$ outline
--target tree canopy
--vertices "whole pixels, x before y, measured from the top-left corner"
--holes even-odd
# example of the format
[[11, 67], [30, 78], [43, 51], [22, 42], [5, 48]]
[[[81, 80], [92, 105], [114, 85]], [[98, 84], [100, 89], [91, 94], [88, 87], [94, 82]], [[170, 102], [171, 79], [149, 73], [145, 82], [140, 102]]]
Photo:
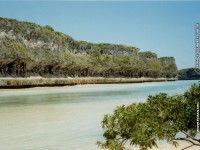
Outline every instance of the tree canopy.
[[137, 78], [143, 77], [152, 78], [172, 78], [176, 77], [173, 73], [177, 71], [176, 63], [173, 57], [163, 57], [157, 58], [156, 54], [150, 51], [144, 52], [140, 52], [140, 49], [133, 46], [129, 46], [120, 44], [98, 43], [92, 43], [84, 41], [77, 41], [70, 36], [60, 32], [55, 31], [52, 27], [47, 25], [43, 27], [34, 23], [24, 22], [6, 18], [0, 18], [0, 41], [0, 77], [12, 76], [13, 77], [27, 77], [32, 76], [55, 77], [111, 77], [122, 78], [120, 77]]
[[[159, 140], [165, 140], [169, 143], [175, 146], [178, 145], [177, 141], [180, 140], [187, 141], [191, 143], [190, 147], [195, 145], [200, 146], [200, 140], [195, 137], [197, 133], [197, 104], [200, 103], [200, 84], [198, 85], [194, 85], [187, 91], [181, 95], [170, 96], [164, 93], [161, 93], [157, 95], [148, 97], [147, 102], [143, 103], [134, 103], [128, 106], [120, 106], [115, 109], [113, 114], [111, 115], [106, 114], [103, 119], [102, 126], [104, 131], [103, 136], [105, 141], [98, 141], [97, 145], [103, 149], [118, 150], [125, 150], [129, 145], [133, 146], [134, 145], [139, 146], [141, 150], [145, 150], [154, 147], [158, 147], [157, 142]], [[176, 136], [178, 132], [182, 132], [185, 136], [179, 138]]]

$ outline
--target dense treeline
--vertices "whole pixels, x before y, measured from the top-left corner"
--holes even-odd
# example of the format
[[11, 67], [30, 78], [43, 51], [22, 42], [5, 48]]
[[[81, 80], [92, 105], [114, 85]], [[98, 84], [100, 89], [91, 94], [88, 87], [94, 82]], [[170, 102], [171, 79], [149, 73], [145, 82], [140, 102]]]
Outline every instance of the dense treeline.
[[188, 69], [183, 69], [178, 71], [177, 74], [180, 80], [199, 80], [200, 78], [200, 69], [196, 68], [186, 68]]
[[85, 77], [89, 76], [116, 77], [151, 77], [155, 78], [160, 77], [175, 77], [174, 73], [177, 69], [174, 58], [172, 57], [167, 57], [157, 58], [156, 54], [149, 51], [145, 52], [139, 52], [139, 48], [123, 45], [112, 44], [104, 43], [98, 44], [75, 40], [71, 37], [62, 33], [54, 31], [53, 27], [47, 26], [43, 27], [33, 23], [25, 22], [20, 22], [14, 19], [0, 18], [0, 76], [23, 76], [21, 77], [39, 75], [49, 77], [53, 76], [70, 77]]

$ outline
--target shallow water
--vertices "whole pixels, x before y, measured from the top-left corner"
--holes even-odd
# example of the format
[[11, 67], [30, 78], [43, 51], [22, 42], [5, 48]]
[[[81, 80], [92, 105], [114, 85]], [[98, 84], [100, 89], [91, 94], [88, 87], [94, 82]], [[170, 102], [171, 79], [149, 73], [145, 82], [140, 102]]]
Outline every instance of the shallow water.
[[193, 84], [199, 81], [178, 81], [174, 82], [158, 82], [146, 83], [124, 84], [83, 85], [60, 87], [45, 87], [25, 89], [0, 89], [0, 149], [7, 150], [22, 150], [37, 149], [60, 150], [89, 150], [98, 149], [95, 144], [97, 140], [102, 140], [102, 131], [100, 123], [104, 114], [111, 113], [115, 107], [123, 104], [127, 105], [133, 102], [142, 102], [146, 100], [147, 96], [161, 92], [167, 93], [171, 95], [182, 93], [186, 90]]

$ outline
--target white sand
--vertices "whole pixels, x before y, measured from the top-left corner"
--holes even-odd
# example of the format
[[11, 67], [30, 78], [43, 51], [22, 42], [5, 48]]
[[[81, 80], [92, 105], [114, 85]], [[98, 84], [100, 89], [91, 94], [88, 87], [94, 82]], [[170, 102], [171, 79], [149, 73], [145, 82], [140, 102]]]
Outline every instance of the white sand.
[[[187, 147], [188, 146], [193, 145], [191, 143], [184, 141], [178, 141], [179, 145], [176, 149], [176, 147], [171, 145], [171, 144], [164, 143], [158, 144], [158, 148], [154, 147], [154, 148], [148, 150], [182, 150], [182, 149]], [[193, 146], [187, 149], [185, 150], [200, 150], [200, 146]], [[133, 147], [135, 148], [131, 148], [130, 150], [140, 150], [139, 147]]]
[[[193, 145], [191, 143], [183, 141], [179, 141], [179, 143], [178, 141], [179, 145], [176, 149], [176, 147], [169, 144], [161, 144], [160, 143], [159, 148], [153, 148], [153, 150], [180, 150], [187, 147], [188, 146]], [[200, 150], [200, 146], [193, 146], [187, 149], [188, 150]]]

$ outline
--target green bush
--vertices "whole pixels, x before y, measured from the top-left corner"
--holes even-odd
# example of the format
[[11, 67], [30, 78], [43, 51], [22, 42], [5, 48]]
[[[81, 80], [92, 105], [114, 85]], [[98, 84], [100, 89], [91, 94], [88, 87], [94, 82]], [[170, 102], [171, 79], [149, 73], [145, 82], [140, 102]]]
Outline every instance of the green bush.
[[[163, 93], [153, 96], [149, 96], [146, 103], [140, 103], [138, 104], [134, 103], [126, 107], [124, 106], [117, 107], [112, 115], [105, 115], [102, 122], [102, 126], [104, 131], [103, 138], [104, 136], [105, 141], [98, 141], [97, 144], [102, 148], [106, 148], [112, 150], [120, 149], [122, 150], [126, 149], [126, 143], [129, 143], [131, 145], [138, 145], [141, 150], [145, 150], [154, 146], [158, 147], [157, 143], [157, 139], [162, 140], [167, 140], [167, 142], [175, 146], [178, 146], [177, 140], [187, 141], [194, 145], [200, 146], [200, 139], [195, 138], [197, 131], [197, 124], [196, 120], [197, 110], [197, 106], [200, 102], [200, 85], [194, 85], [187, 91], [183, 95], [169, 96], [167, 94]], [[182, 132], [185, 136], [179, 138], [175, 137], [178, 132]]]

